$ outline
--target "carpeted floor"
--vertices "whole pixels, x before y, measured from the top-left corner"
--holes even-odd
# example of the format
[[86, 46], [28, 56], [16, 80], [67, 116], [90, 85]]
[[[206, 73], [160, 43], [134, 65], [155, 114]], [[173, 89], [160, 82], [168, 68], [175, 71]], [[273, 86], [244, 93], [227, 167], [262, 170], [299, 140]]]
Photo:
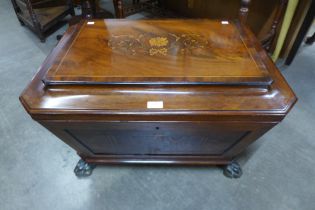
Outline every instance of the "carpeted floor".
[[[51, 209], [56, 210], [88, 209], [129, 210], [167, 209], [176, 210], [203, 210], [213, 209], [218, 210], [243, 209], [256, 210], [315, 210], [315, 126], [315, 46], [302, 46], [296, 59], [290, 67], [280, 67], [299, 98], [299, 102], [283, 122], [250, 147], [240, 160], [244, 173], [241, 179], [233, 180], [225, 178], [219, 168], [211, 167], [194, 168], [180, 167], [136, 167], [116, 166], [97, 167], [94, 171], [92, 176], [86, 179], [77, 179], [73, 173], [73, 169], [79, 158], [73, 150], [31, 119], [19, 103], [18, 96], [31, 79], [42, 62], [56, 43], [55, 35], [63, 32], [66, 26], [48, 38], [46, 43], [40, 43], [36, 36], [25, 27], [21, 27], [15, 16], [10, 0], [0, 0], [0, 7], [0, 159], [0, 210], [7, 210], [47, 210]], [[110, 4], [105, 2], [105, 6]]]

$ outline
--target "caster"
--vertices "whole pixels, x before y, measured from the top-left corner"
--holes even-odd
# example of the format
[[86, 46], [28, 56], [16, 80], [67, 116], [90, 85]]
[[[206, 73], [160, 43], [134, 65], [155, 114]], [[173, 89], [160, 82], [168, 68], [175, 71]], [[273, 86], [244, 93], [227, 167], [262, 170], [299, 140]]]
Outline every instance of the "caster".
[[93, 170], [95, 167], [95, 165], [91, 164], [85, 162], [84, 160], [80, 159], [75, 168], [74, 171], [75, 174], [78, 178], [87, 177], [91, 175]]
[[242, 171], [241, 167], [238, 162], [234, 161], [231, 162], [227, 165], [224, 167], [224, 169], [223, 173], [226, 177], [231, 178], [240, 178], [242, 175]]

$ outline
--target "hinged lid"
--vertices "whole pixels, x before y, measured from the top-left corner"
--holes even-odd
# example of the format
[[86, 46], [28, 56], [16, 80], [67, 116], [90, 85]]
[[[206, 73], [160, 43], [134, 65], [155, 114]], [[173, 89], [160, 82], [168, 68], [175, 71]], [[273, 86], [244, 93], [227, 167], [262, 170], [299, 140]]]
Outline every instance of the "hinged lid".
[[49, 85], [58, 84], [215, 84], [238, 85], [269, 85], [272, 81], [265, 66], [258, 56], [251, 39], [245, 36], [240, 26], [236, 23], [224, 21], [200, 20], [95, 20], [91, 22], [84, 22], [69, 42], [69, 48], [63, 50], [50, 68], [44, 79], [45, 84]]

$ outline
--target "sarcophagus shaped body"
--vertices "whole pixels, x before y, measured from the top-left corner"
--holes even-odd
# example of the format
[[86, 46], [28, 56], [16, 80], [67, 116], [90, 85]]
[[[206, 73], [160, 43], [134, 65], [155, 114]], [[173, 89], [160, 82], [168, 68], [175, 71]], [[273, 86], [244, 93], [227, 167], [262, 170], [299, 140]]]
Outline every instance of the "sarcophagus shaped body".
[[161, 164], [228, 164], [250, 144], [282, 120], [296, 101], [296, 97], [280, 73], [256, 39], [248, 29], [237, 22], [224, 22], [208, 20], [96, 20], [71, 26], [62, 39], [48, 57], [33, 80], [20, 97], [25, 108], [33, 118], [78, 152], [81, 159], [81, 169], [90, 164], [136, 163]]

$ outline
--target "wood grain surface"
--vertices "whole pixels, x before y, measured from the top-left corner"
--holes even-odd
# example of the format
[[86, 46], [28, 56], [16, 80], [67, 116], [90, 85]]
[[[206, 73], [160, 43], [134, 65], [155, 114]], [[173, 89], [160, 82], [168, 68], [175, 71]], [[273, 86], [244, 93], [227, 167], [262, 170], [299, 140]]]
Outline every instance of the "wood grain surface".
[[91, 22], [84, 22], [81, 26], [78, 33], [74, 38], [69, 48], [52, 66], [45, 78], [45, 84], [73, 84], [83, 82], [87, 84], [110, 84], [125, 83], [150, 84], [154, 83], [167, 84], [175, 83], [180, 84], [232, 84], [267, 85], [272, 82], [264, 65], [260, 58], [256, 56], [257, 52], [250, 41], [246, 39], [238, 23], [207, 20], [99, 20]]

